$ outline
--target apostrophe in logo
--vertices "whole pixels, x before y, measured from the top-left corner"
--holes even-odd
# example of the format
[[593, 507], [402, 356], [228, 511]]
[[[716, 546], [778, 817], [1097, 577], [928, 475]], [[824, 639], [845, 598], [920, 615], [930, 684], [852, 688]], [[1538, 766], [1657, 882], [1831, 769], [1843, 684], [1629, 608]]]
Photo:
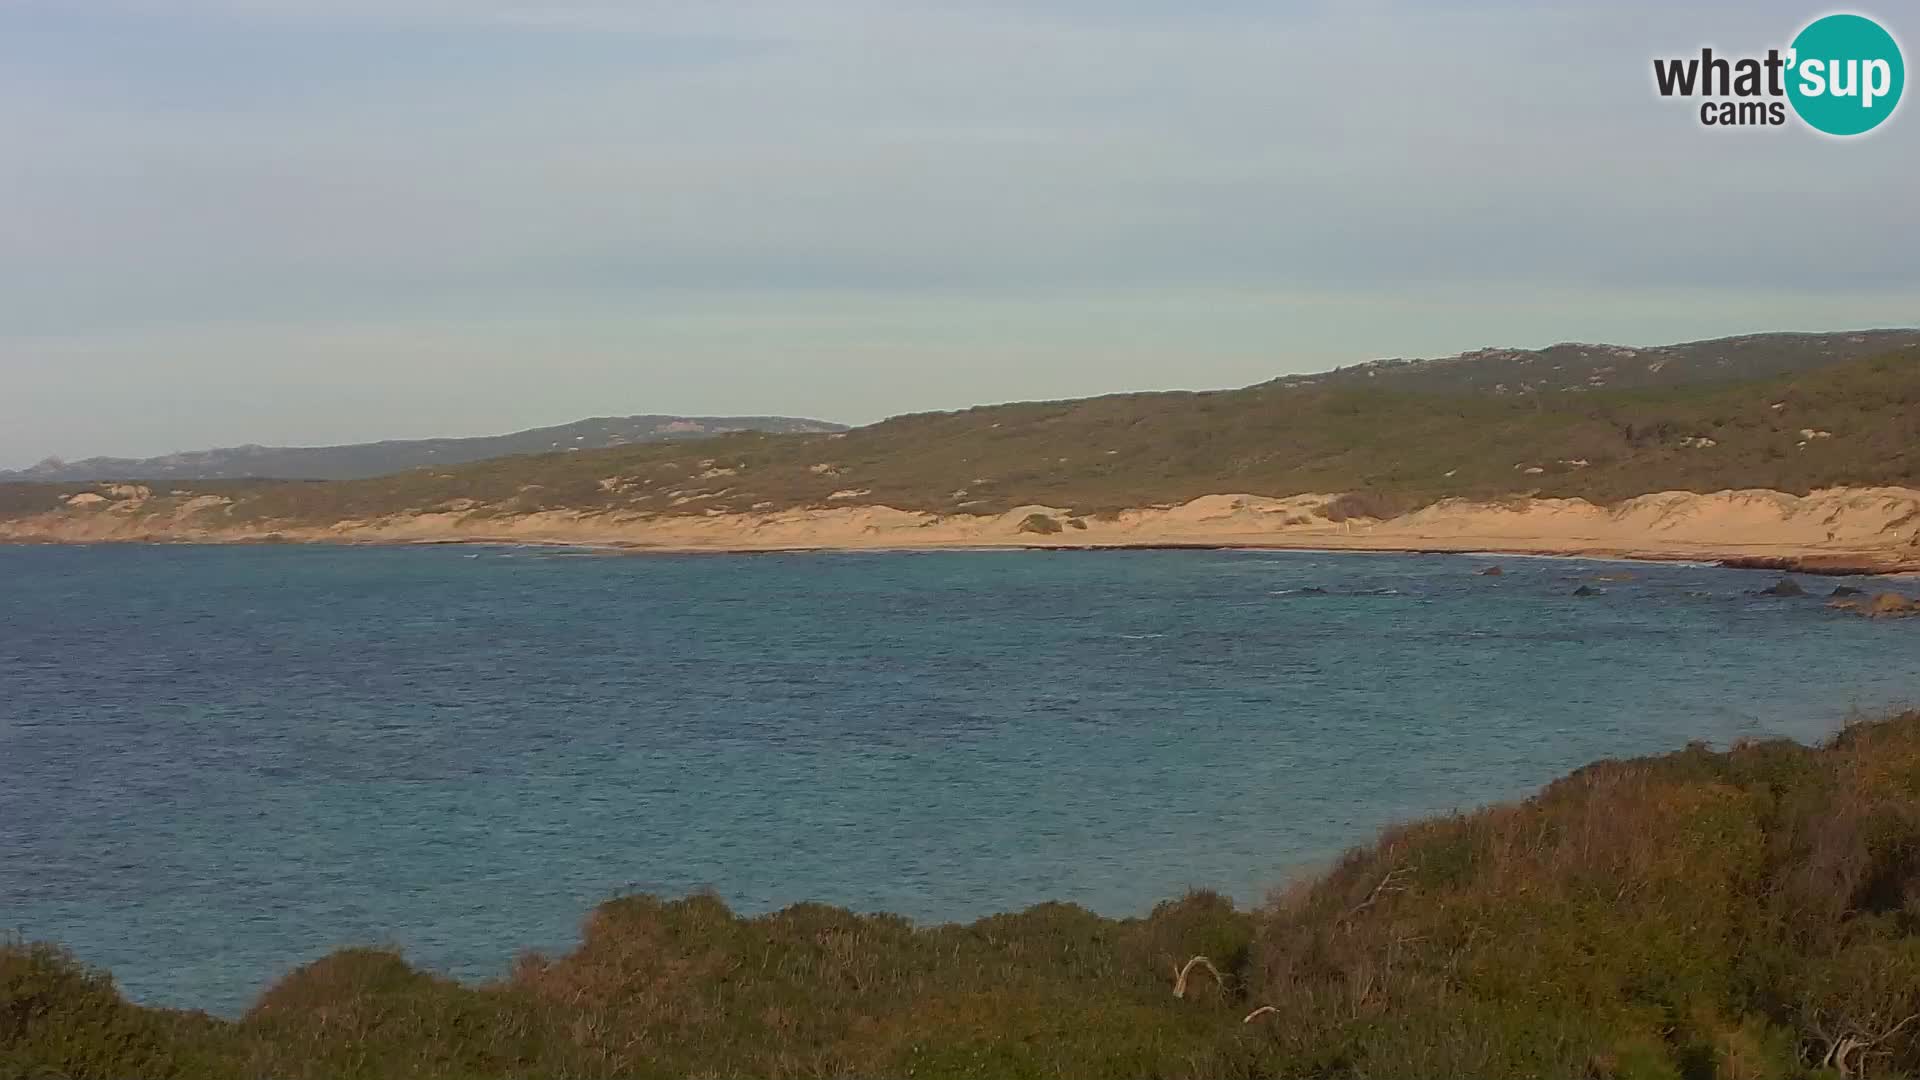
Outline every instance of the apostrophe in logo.
[[1789, 56], [1788, 97], [1799, 117], [1810, 126], [1829, 135], [1848, 136], [1866, 133], [1883, 123], [1898, 105], [1904, 86], [1904, 62], [1899, 46], [1890, 33], [1873, 20], [1855, 14], [1835, 14], [1813, 21], [1795, 37]]
[[1787, 123], [1788, 107], [1808, 126], [1827, 135], [1846, 137], [1864, 134], [1882, 125], [1897, 108], [1905, 85], [1904, 61], [1897, 40], [1879, 23], [1858, 14], [1833, 14], [1814, 20], [1799, 32], [1787, 49], [1770, 48], [1763, 57], [1724, 57], [1705, 47], [1698, 56], [1653, 61], [1656, 88], [1662, 97], [1703, 98], [1698, 113], [1701, 125], [1712, 127], [1780, 126]]

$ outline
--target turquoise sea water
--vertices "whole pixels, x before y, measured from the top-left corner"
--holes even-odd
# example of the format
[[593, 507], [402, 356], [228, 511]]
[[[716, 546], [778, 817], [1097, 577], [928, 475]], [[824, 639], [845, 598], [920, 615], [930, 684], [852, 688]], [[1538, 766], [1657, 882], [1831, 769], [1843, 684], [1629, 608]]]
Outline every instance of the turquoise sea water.
[[1057, 898], [1124, 915], [1198, 885], [1249, 900], [1395, 820], [1513, 797], [1591, 760], [1771, 734], [1819, 739], [1848, 716], [1920, 698], [1920, 626], [1857, 620], [1808, 599], [1754, 598], [1774, 576], [1711, 568], [1482, 557], [1210, 552], [1015, 553], [616, 557], [508, 548], [0, 548], [0, 927], [67, 944], [143, 1001], [236, 1012], [286, 969], [344, 944], [397, 943], [418, 963], [467, 978], [499, 974], [519, 947], [566, 948], [589, 907], [618, 892], [714, 890], [747, 912], [809, 899], [951, 921]]

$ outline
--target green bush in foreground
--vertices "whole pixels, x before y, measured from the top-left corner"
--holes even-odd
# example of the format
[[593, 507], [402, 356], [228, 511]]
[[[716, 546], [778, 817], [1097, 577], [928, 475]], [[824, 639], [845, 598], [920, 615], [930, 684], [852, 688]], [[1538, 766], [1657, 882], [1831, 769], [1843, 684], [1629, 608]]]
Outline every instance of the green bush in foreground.
[[165, 1078], [231, 1074], [234, 1041], [227, 1026], [205, 1016], [137, 1007], [122, 1000], [109, 975], [85, 970], [67, 952], [49, 944], [0, 943], [0, 1078], [86, 1077]]
[[345, 950], [291, 973], [236, 1023], [137, 1007], [122, 1001], [108, 980], [47, 945], [0, 946], [0, 1077], [1069, 1077], [1616, 1078], [1620, 1080], [1756, 1080], [1920, 1076], [1920, 712], [1854, 728], [1819, 750], [1780, 741], [1589, 766], [1522, 803], [1397, 827], [1329, 872], [1247, 913], [1206, 892], [1161, 905], [1145, 918], [1112, 920], [1060, 903], [956, 926], [927, 927], [810, 904], [744, 919], [712, 897], [615, 899], [589, 916], [581, 947], [561, 957], [524, 956], [507, 979], [473, 988], [417, 971], [388, 951]]

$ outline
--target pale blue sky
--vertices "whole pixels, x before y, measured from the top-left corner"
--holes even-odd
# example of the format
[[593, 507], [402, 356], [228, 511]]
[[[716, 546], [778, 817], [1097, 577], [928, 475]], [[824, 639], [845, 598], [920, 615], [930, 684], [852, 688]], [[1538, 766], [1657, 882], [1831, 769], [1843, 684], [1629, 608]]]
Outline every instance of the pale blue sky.
[[1654, 343], [1730, 332], [1920, 324], [1920, 152], [1911, 105], [1871, 138], [1838, 143], [1796, 128], [1715, 132], [1651, 90], [1651, 57], [1782, 45], [1816, 9], [1766, 2], [1572, 4], [930, 0], [682, 0], [0, 0], [0, 468], [50, 455], [147, 454], [240, 442], [301, 443], [493, 432], [614, 412], [785, 413], [861, 422], [902, 411], [1143, 388], [1227, 386], [1374, 357], [1575, 339]]

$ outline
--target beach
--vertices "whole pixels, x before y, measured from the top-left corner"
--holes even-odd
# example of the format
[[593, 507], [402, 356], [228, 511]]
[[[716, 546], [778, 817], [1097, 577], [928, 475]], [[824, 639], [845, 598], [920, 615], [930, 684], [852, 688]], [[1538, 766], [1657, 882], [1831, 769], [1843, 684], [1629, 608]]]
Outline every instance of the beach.
[[1652, 493], [1606, 507], [1580, 499], [1444, 500], [1399, 517], [1334, 519], [1337, 496], [1311, 493], [1279, 498], [1248, 494], [1210, 494], [1179, 505], [1149, 507], [1085, 517], [1068, 508], [1029, 504], [996, 514], [940, 514], [875, 505], [814, 507], [754, 513], [660, 514], [574, 510], [503, 514], [481, 507], [420, 509], [378, 517], [327, 522], [230, 519], [221, 497], [154, 498], [143, 488], [120, 486], [104, 496], [72, 500], [59, 510], [0, 521], [0, 540], [33, 543], [167, 542], [452, 543], [527, 543], [581, 546], [628, 552], [755, 552], [802, 550], [940, 550], [1013, 547], [1050, 549], [1182, 547], [1561, 555], [1672, 561], [1713, 561], [1816, 573], [1898, 573], [1920, 571], [1920, 490], [1902, 487], [1838, 487], [1799, 495], [1763, 489]]

